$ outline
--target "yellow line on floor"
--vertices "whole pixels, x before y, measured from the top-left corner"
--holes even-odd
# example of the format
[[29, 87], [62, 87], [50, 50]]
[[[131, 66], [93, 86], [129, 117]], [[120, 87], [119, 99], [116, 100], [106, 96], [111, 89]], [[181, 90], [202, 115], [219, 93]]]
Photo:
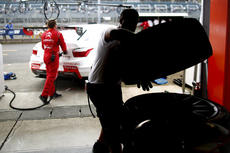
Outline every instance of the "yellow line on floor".
[[3, 50], [3, 52], [15, 52], [17, 50]]

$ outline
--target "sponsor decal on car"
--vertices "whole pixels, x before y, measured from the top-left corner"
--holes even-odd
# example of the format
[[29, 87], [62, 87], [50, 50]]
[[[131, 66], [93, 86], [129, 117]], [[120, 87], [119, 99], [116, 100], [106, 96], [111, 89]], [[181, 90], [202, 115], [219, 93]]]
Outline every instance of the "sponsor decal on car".
[[68, 63], [71, 65], [63, 65], [64, 71], [65, 72], [71, 72], [75, 73], [78, 77], [80, 79], [82, 79], [82, 76], [81, 76], [77, 66], [76, 65], [75, 67], [76, 63]]
[[31, 65], [31, 69], [39, 69], [41, 65], [40, 63], [32, 63]]
[[80, 64], [76, 62], [74, 63], [65, 62], [64, 61], [63, 66], [75, 66], [80, 65]]

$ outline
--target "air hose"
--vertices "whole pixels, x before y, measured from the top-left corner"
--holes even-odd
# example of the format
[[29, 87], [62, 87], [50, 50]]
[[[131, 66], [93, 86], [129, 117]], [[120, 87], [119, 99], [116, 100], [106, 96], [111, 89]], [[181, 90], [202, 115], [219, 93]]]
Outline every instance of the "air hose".
[[50, 103], [40, 105], [40, 106], [28, 108], [18, 108], [13, 106], [12, 104], [15, 98], [16, 98], [16, 94], [6, 86], [5, 85], [5, 90], [9, 91], [10, 92], [14, 95], [9, 104], [9, 106], [13, 109], [17, 110], [24, 111], [34, 110], [42, 107]]
[[[42, 107], [48, 104], [49, 104], [50, 100], [49, 100], [47, 104], [43, 104], [39, 106], [30, 108], [22, 108], [14, 107], [12, 104], [14, 100], [16, 97], [15, 91], [14, 93], [12, 90], [11, 90], [6, 86], [5, 85], [5, 90], [7, 90], [13, 94], [14, 95], [9, 104], [9, 106], [13, 109], [17, 110], [24, 111], [34, 110]], [[87, 96], [89, 109], [93, 117], [95, 118], [95, 116], [93, 112], [92, 111], [90, 104], [90, 99], [88, 95], [87, 93]]]
[[48, 2], [49, 1], [45, 0], [43, 8], [43, 13], [45, 17], [46, 20], [52, 20], [50, 19], [54, 20], [58, 19], [58, 18], [60, 14], [60, 10], [58, 5], [55, 0], [52, 0], [52, 2], [50, 2], [51, 7], [54, 7], [55, 9], [56, 12], [57, 10], [57, 14], [56, 17], [52, 18], [51, 17], [53, 16], [54, 10], [52, 9], [51, 8], [52, 11], [50, 16], [49, 17], [47, 12], [49, 9]]
[[[23, 111], [28, 111], [37, 109], [49, 104], [52, 99], [52, 97], [47, 103], [43, 103], [42, 105], [36, 107], [26, 108], [18, 108], [13, 106], [12, 104], [16, 96], [16, 94], [6, 86], [5, 85], [5, 90], [7, 90], [13, 94], [14, 96], [11, 100], [9, 104], [9, 106], [13, 109]], [[63, 55], [63, 52], [61, 52], [60, 54], [59, 52], [59, 57]]]
[[95, 117], [96, 119], [96, 117], [93, 112], [90, 104], [90, 99], [88, 93], [87, 96], [89, 109], [94, 119]]

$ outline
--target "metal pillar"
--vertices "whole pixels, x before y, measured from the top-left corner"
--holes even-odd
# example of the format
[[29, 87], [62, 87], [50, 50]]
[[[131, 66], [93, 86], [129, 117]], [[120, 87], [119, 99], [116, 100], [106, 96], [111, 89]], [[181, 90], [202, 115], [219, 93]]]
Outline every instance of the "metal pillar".
[[[200, 20], [203, 25], [204, 28], [208, 36], [209, 36], [209, 32], [210, 16], [210, 0], [202, 0], [201, 2], [203, 7], [201, 14], [202, 12], [201, 18]], [[201, 87], [202, 97], [204, 98], [208, 98], [207, 81], [208, 83], [208, 62], [206, 59], [205, 61], [201, 63]]]
[[4, 91], [5, 91], [4, 86], [4, 81], [3, 66], [3, 57], [2, 50], [2, 46], [0, 43], [0, 98], [2, 96]]
[[209, 99], [219, 103], [219, 104], [224, 105], [229, 111], [230, 109], [230, 32], [229, 34], [230, 28], [230, 0], [211, 0], [210, 11], [210, 29], [209, 33], [210, 39], [213, 49], [213, 56], [210, 57], [208, 61], [208, 97]]
[[98, 24], [102, 23], [101, 22], [101, 13], [100, 15], [101, 11], [100, 2], [102, 1], [98, 0], [98, 5], [99, 3], [98, 8]]

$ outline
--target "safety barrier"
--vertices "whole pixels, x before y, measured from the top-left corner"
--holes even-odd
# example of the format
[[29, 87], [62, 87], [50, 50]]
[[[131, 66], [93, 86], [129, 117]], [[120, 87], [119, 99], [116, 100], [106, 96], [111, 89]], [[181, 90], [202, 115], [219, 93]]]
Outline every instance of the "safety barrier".
[[40, 33], [44, 31], [35, 31], [31, 34], [30, 34], [24, 29], [9, 29], [11, 30], [5, 29], [0, 29], [0, 43], [4, 44], [7, 43], [21, 43], [26, 42], [24, 43], [31, 42], [36, 42], [40, 41]]
[[0, 35], [25, 35], [25, 32], [24, 34], [23, 29], [8, 29], [10, 30], [6, 29], [0, 29]]

